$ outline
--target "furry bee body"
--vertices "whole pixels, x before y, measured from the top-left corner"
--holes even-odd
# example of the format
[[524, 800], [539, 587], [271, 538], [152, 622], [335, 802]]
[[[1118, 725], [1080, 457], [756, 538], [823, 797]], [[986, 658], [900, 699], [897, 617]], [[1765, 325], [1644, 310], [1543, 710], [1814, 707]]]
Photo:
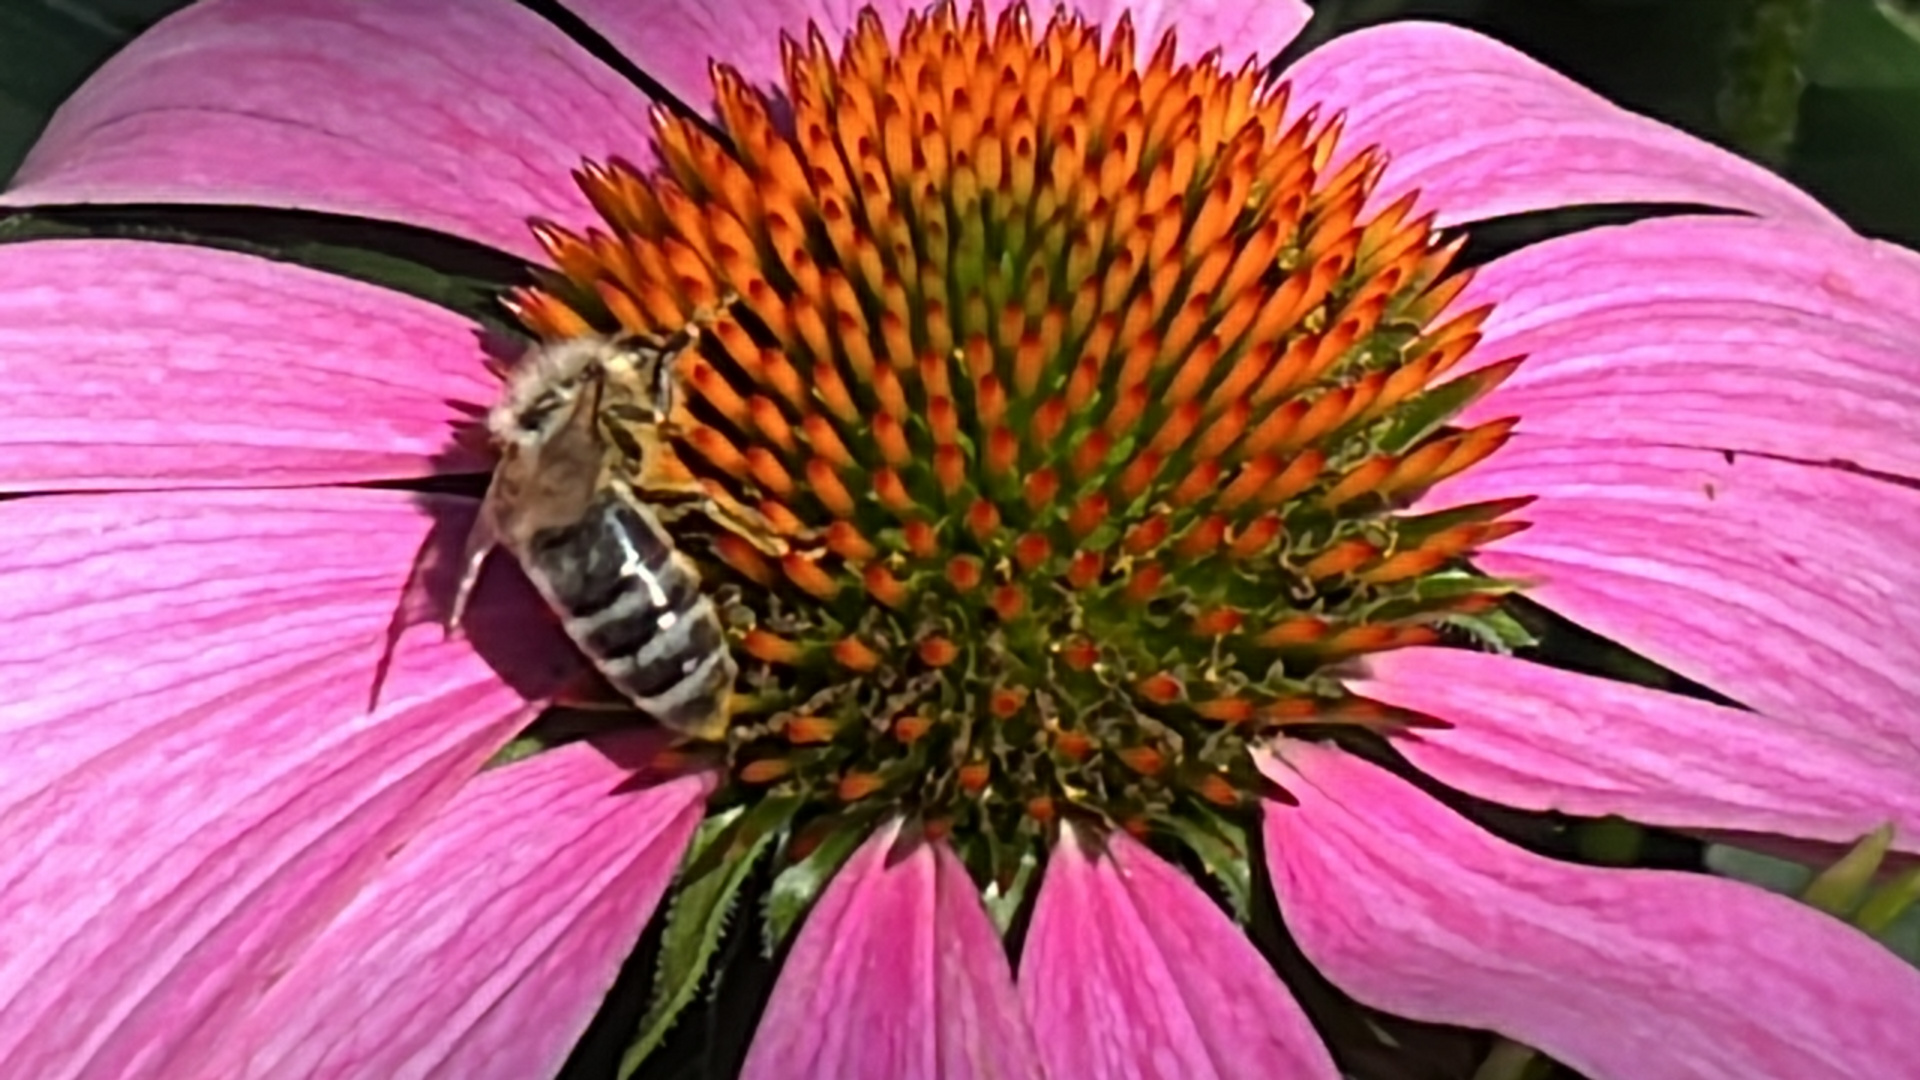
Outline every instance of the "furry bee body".
[[692, 560], [676, 548], [662, 518], [698, 511], [764, 547], [775, 543], [756, 529], [759, 518], [736, 504], [720, 505], [675, 464], [661, 428], [669, 422], [675, 389], [672, 361], [693, 337], [687, 332], [662, 340], [582, 338], [538, 348], [514, 375], [503, 400], [489, 415], [489, 428], [502, 456], [468, 542], [466, 571], [450, 619], [457, 624], [484, 559], [495, 545], [509, 549], [571, 637], [612, 686], [640, 710], [672, 730], [710, 740], [725, 732], [737, 666], [728, 649], [723, 624]]

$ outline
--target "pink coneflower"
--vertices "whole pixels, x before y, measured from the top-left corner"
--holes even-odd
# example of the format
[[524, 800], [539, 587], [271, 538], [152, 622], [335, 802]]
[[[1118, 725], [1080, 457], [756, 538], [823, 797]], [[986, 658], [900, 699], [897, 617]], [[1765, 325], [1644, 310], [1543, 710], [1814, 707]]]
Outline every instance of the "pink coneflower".
[[[8, 703], [0, 729], [0, 1062], [29, 1077], [548, 1076], [559, 1068], [677, 873], [702, 890], [747, 857], [819, 871], [744, 1067], [750, 1077], [1336, 1077], [1334, 1061], [1270, 964], [1175, 858], [1235, 883], [1263, 856], [1287, 930], [1331, 982], [1373, 1008], [1504, 1033], [1599, 1079], [1914, 1076], [1920, 975], [1850, 925], [1751, 887], [1691, 874], [1576, 867], [1521, 850], [1459, 815], [1410, 776], [1514, 807], [1842, 843], [1892, 821], [1901, 850], [1920, 853], [1919, 575], [1920, 259], [1853, 234], [1804, 195], [1749, 164], [1602, 101], [1489, 40], [1438, 25], [1396, 24], [1339, 38], [1267, 85], [1257, 74], [1306, 19], [1297, 2], [1082, 5], [1077, 15], [576, 1], [568, 6], [703, 121], [665, 111], [542, 18], [506, 0], [206, 0], [136, 42], [68, 102], [6, 196], [9, 206], [191, 202], [321, 210], [448, 231], [543, 265], [506, 303], [533, 336], [666, 328], [718, 313], [681, 373], [694, 396], [683, 456], [793, 535], [785, 559], [719, 538], [708, 573], [754, 615], [736, 634], [744, 705], [724, 743], [672, 745], [651, 730], [502, 754], [581, 666], [528, 589], [497, 567], [453, 641], [410, 598], [442, 598], [473, 500], [369, 484], [485, 474], [489, 459], [464, 433], [500, 392], [470, 321], [412, 297], [249, 254], [136, 239], [44, 240], [0, 247], [5, 484]], [[1717, 695], [1717, 700], [1548, 667], [1498, 648], [1514, 591]], [[1636, 201], [1729, 209], [1575, 233], [1460, 273], [1453, 226], [1530, 209]], [[995, 920], [1027, 900], [1018, 958]]]

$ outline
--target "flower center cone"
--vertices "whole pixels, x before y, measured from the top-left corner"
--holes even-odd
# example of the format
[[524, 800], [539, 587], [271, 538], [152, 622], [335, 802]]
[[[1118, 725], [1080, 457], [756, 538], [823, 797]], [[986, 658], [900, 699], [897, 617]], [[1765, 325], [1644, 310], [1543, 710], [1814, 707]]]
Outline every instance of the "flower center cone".
[[1447, 268], [1459, 245], [1438, 237], [1410, 198], [1365, 212], [1382, 158], [1363, 151], [1334, 168], [1340, 124], [1298, 114], [1258, 70], [1178, 63], [1171, 34], [1142, 66], [1127, 19], [1103, 43], [1098, 28], [1061, 14], [1037, 33], [1023, 7], [997, 18], [944, 6], [890, 38], [869, 11], [837, 52], [818, 34], [786, 46], [784, 100], [775, 103], [723, 68], [714, 75], [721, 132], [657, 111], [660, 169], [649, 175], [617, 161], [579, 174], [606, 227], [581, 233], [538, 227], [557, 271], [510, 302], [526, 326], [550, 340], [590, 332], [658, 333], [712, 319], [679, 373], [691, 393], [674, 435], [686, 464], [762, 512], [791, 543], [778, 559], [724, 533], [713, 543], [707, 585], [738, 599], [742, 706], [723, 748], [735, 793], [808, 805], [836, 817], [907, 813], [931, 833], [967, 838], [968, 861], [989, 871], [1064, 815], [1141, 833], [1272, 793], [1247, 752], [1281, 728], [1344, 723], [1390, 732], [1424, 720], [1353, 696], [1334, 676], [1338, 665], [1369, 652], [1440, 640], [1450, 622], [1495, 607], [1504, 588], [1465, 566], [1474, 548], [1517, 530], [1516, 500], [1413, 515], [1414, 498], [1496, 450], [1512, 422], [1453, 429], [1446, 420], [1509, 374], [1512, 361], [1445, 378], [1476, 343], [1486, 308], [1439, 320], [1466, 282]]

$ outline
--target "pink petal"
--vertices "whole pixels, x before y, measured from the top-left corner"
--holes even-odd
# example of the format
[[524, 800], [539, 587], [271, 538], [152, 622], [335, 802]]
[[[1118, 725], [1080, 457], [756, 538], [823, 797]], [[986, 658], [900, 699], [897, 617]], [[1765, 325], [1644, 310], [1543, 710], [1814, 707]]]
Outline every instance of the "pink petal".
[[916, 842], [895, 851], [898, 826], [887, 826], [871, 837], [840, 871], [806, 919], [764, 1013], [743, 1072], [744, 1080], [963, 1080], [1041, 1076], [1032, 1038], [1021, 1014], [1005, 952], [965, 868], [946, 846]]
[[1836, 461], [1913, 478], [1920, 470], [1920, 364], [1920, 255], [1847, 233], [1795, 223], [1731, 217], [1674, 217], [1578, 233], [1522, 249], [1483, 268], [1458, 302], [1458, 310], [1496, 303], [1475, 357], [1484, 361], [1526, 356], [1517, 373], [1464, 417], [1470, 422], [1518, 414], [1530, 433], [1575, 436], [1604, 432], [1606, 440], [1757, 452], [1816, 462]]
[[150, 1076], [218, 1039], [242, 1001], [257, 992], [354, 893], [386, 852], [408, 836], [528, 716], [527, 695], [551, 686], [568, 662], [504, 619], [528, 610], [489, 602], [473, 629], [492, 662], [428, 625], [401, 635], [374, 701], [374, 680], [412, 562], [439, 513], [450, 544], [470, 517], [466, 504], [426, 504], [404, 493], [337, 490], [25, 498], [0, 504], [0, 530], [11, 538], [0, 571], [0, 598], [10, 615], [0, 659], [14, 687], [0, 721], [0, 903], [7, 919], [0, 959], [0, 1056], [11, 1074], [41, 1078]]
[[1849, 472], [1749, 455], [1727, 457], [1708, 451], [1522, 436], [1490, 459], [1434, 492], [1435, 505], [1531, 493], [1541, 498], [1519, 514], [1535, 526], [1475, 557], [1486, 572], [1538, 582], [1528, 595], [1575, 622], [1769, 716], [1824, 729], [1894, 760], [1912, 761], [1920, 748], [1920, 560], [1920, 490]]
[[1266, 810], [1266, 846], [1282, 914], [1307, 957], [1338, 986], [1365, 1004], [1412, 1018], [1490, 1029], [1542, 1050], [1594, 1080], [1795, 1080], [1913, 1075], [1913, 1032], [1920, 1029], [1920, 973], [1859, 931], [1801, 904], [1746, 885], [1701, 875], [1576, 867], [1535, 856], [1486, 834], [1383, 770], [1331, 748], [1291, 743], [1263, 767], [1301, 800], [1297, 809], [1273, 804]]
[[229, 1053], [210, 1069], [203, 1061], [180, 1075], [245, 1077], [457, 1077], [526, 1080], [555, 1074], [591, 1018], [658, 902], [701, 815], [709, 780], [696, 775], [652, 786], [633, 784], [633, 765], [651, 756], [653, 740], [630, 740], [613, 755], [580, 743], [479, 775], [421, 829], [266, 995], [242, 1026], [222, 1040]]
[[1105, 837], [1106, 853], [1088, 850], [1090, 842], [1067, 831], [1050, 860], [1022, 954], [1020, 987], [1049, 1075], [1088, 1080], [1108, 1078], [1199, 1080], [1206, 1078], [1337, 1078], [1335, 1065], [1296, 1002], [1242, 932], [1188, 877], [1124, 834]]
[[[637, 4], [627, 0], [570, 0], [568, 5], [678, 99], [702, 108], [712, 100], [709, 61], [732, 65], [751, 82], [765, 87], [784, 84], [779, 52], [782, 33], [804, 42], [810, 22], [818, 27], [837, 52], [863, 8], [875, 7], [894, 41], [909, 11], [925, 10], [929, 5], [901, 0], [772, 0], [749, 4], [715, 4], [686, 0]], [[1123, 12], [1131, 12], [1143, 56], [1148, 55], [1166, 30], [1178, 30], [1180, 61], [1194, 61], [1210, 50], [1221, 49], [1224, 68], [1236, 71], [1243, 63], [1271, 61], [1297, 34], [1312, 14], [1302, 0], [1262, 0], [1258, 4], [1231, 0], [1086, 0], [1067, 6], [1099, 26], [1110, 28]], [[1051, 4], [1029, 4], [1036, 33], [1043, 29], [1053, 10]], [[984, 11], [993, 19], [1010, 6], [1009, 0], [985, 0]]]
[[229, 0], [195, 5], [163, 22], [119, 53], [62, 106], [1, 202], [8, 205], [75, 203], [240, 203], [377, 217], [459, 234], [530, 258], [539, 254], [525, 220], [535, 214], [570, 225], [597, 220], [568, 173], [584, 157], [650, 159], [646, 97], [549, 23], [510, 0], [408, 0], [404, 3], [365, 3], [360, 0]]
[[252, 256], [179, 245], [111, 240], [27, 242], [0, 246], [0, 376], [7, 388], [0, 427], [0, 486], [20, 490], [305, 484], [403, 477], [486, 467], [477, 451], [452, 443], [453, 430], [499, 393], [499, 383], [485, 371], [472, 324], [444, 309], [383, 289]]
[[1370, 146], [1380, 145], [1391, 158], [1376, 195], [1382, 205], [1416, 189], [1444, 225], [1575, 204], [1687, 203], [1741, 210], [1835, 226], [1839, 223], [1813, 199], [1763, 169], [1659, 122], [1627, 112], [1509, 47], [1465, 29], [1407, 20], [1348, 33], [1318, 48], [1286, 70], [1296, 111], [1317, 105], [1326, 114], [1343, 110], [1347, 121], [1335, 165]]
[[1455, 649], [1414, 648], [1372, 657], [1352, 688], [1374, 699], [1448, 720], [1457, 726], [1395, 740], [1395, 745], [1417, 768], [1452, 787], [1509, 806], [1593, 816], [1616, 814], [1647, 823], [1698, 830], [1742, 830], [1848, 844], [1887, 821], [1897, 824], [1896, 845], [1920, 852], [1920, 755], [1887, 753], [1822, 720], [1800, 714], [1762, 715], [1607, 679], [1575, 674], [1516, 659]]

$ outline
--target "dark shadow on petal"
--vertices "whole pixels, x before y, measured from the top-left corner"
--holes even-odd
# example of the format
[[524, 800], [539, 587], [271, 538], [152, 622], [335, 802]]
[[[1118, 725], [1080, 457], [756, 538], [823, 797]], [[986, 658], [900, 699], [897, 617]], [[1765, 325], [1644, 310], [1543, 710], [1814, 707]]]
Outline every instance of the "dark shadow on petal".
[[1582, 626], [1523, 595], [1506, 601], [1507, 610], [1538, 642], [1534, 646], [1517, 650], [1515, 656], [1557, 668], [1643, 686], [1736, 709], [1748, 709], [1745, 705], [1709, 687], [1670, 670], [1645, 657]]
[[[1423, 738], [1418, 730], [1400, 733], [1388, 738], [1353, 727], [1326, 728], [1323, 736], [1348, 751], [1399, 776], [1430, 797], [1502, 839], [1541, 856], [1581, 865], [1616, 867], [1623, 865], [1619, 859], [1598, 855], [1589, 843], [1592, 828], [1619, 819], [1596, 819], [1558, 813], [1520, 810], [1462, 793], [1420, 772], [1395, 749], [1397, 742]], [[1628, 864], [1632, 867], [1696, 872], [1703, 869], [1704, 844], [1691, 835], [1643, 825], [1637, 852]]]
[[705, 103], [689, 103], [673, 94], [584, 20], [556, 0], [517, 0], [520, 4], [551, 23], [589, 53], [630, 81], [650, 98], [680, 117], [698, 126], [723, 146], [730, 142], [708, 117]]
[[196, 244], [291, 263], [391, 288], [473, 317], [497, 333], [510, 327], [496, 300], [502, 288], [525, 281], [528, 267], [521, 259], [468, 239], [419, 227], [347, 215], [235, 205], [110, 204], [34, 207], [0, 214], [0, 242], [79, 237], [117, 238]]
[[[506, 557], [489, 563], [462, 626], [456, 630], [509, 686], [529, 701], [547, 700], [582, 673], [583, 662], [533, 589]], [[461, 557], [478, 503], [473, 499], [450, 495], [419, 494], [415, 502], [434, 519], [404, 591], [398, 596], [388, 629], [386, 657], [390, 658], [401, 636], [419, 626], [444, 627], [460, 574]], [[378, 695], [388, 661], [384, 659], [374, 683]]]
[[1453, 227], [1443, 232], [1467, 235], [1467, 241], [1455, 263], [1456, 267], [1480, 266], [1533, 244], [1595, 228], [1624, 225], [1646, 220], [1687, 215], [1725, 215], [1731, 213], [1722, 209], [1681, 204], [1610, 204], [1566, 207], [1504, 216]]

